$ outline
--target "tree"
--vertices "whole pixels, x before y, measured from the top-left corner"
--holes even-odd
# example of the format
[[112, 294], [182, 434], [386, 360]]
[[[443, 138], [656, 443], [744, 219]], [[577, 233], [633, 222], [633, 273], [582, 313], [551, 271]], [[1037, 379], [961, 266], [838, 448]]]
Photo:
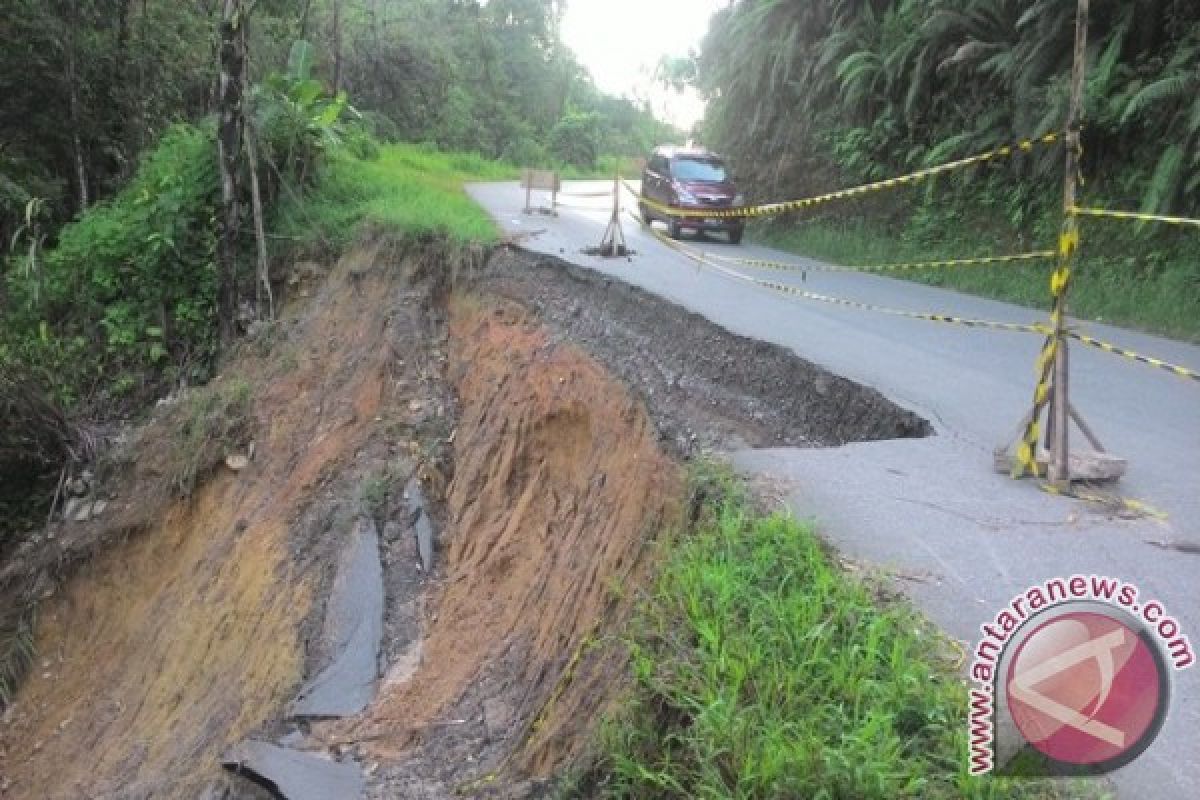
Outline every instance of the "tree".
[[245, 60], [245, 22], [241, 0], [223, 0], [222, 15], [219, 29], [220, 51], [220, 66], [218, 100], [218, 144], [222, 198], [222, 210], [218, 257], [218, 319], [222, 343], [229, 344], [236, 334], [237, 294], [237, 257], [240, 213], [238, 172], [238, 159], [243, 147], [243, 132], [242, 85]]
[[595, 166], [600, 147], [604, 121], [600, 114], [594, 111], [584, 113], [570, 112], [563, 116], [550, 132], [548, 145], [550, 152], [565, 163], [584, 168], [591, 168]]
[[[892, 174], [1059, 128], [1065, 115], [1075, 4], [1058, 0], [818, 0], [802, 3], [785, 0], [742, 0], [715, 14], [698, 58], [695, 84], [709, 101], [705, 138], [734, 157], [752, 183], [770, 193], [820, 191], [841, 182]], [[1085, 151], [1092, 160], [1128, 165], [1144, 187], [1140, 199], [1144, 208], [1185, 212], [1200, 208], [1193, 191], [1200, 187], [1200, 116], [1193, 101], [1200, 76], [1200, 5], [1182, 0], [1150, 0], [1137, 4], [1108, 0], [1094, 0], [1086, 106]], [[1049, 178], [1061, 168], [1060, 160], [1046, 153], [1023, 166], [1035, 177]], [[1152, 170], [1134, 166], [1149, 161]]]

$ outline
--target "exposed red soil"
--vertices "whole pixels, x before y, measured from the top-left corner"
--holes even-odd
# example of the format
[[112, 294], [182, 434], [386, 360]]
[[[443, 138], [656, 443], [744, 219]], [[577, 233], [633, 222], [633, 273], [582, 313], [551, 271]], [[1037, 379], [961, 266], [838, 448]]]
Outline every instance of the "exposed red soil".
[[454, 736], [452, 722], [456, 717], [504, 716], [510, 734], [499, 763], [478, 765], [505, 774], [501, 784], [521, 775], [545, 776], [578, 752], [610, 693], [603, 691], [618, 674], [619, 649], [601, 639], [621, 627], [645, 559], [643, 551], [651, 535], [676, 522], [682, 481], [678, 467], [662, 453], [642, 404], [592, 359], [572, 345], [552, 343], [546, 330], [514, 304], [458, 296], [450, 302], [450, 379], [458, 391], [461, 415], [455, 438], [455, 475], [447, 491], [446, 578], [429, 619], [420, 665], [409, 680], [385, 689], [364, 718], [338, 732], [346, 740], [362, 742], [369, 755], [386, 760], [403, 759], [415, 746]]

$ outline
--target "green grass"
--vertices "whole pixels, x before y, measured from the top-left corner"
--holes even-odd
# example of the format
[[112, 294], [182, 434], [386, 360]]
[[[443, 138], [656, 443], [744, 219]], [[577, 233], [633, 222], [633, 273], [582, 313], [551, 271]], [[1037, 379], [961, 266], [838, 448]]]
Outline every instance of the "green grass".
[[303, 197], [284, 197], [275, 229], [303, 243], [322, 241], [336, 250], [348, 243], [363, 225], [377, 225], [412, 234], [438, 233], [462, 242], [492, 242], [499, 236], [496, 227], [483, 210], [468, 197], [462, 185], [469, 181], [506, 180], [517, 178], [517, 168], [470, 154], [440, 152], [425, 145], [397, 144], [381, 146], [374, 158], [360, 158], [343, 151], [332, 155], [316, 186]]
[[[1084, 240], [1070, 296], [1070, 313], [1077, 318], [1116, 324], [1191, 341], [1200, 341], [1200, 284], [1191, 252], [1200, 252], [1200, 236], [1193, 247], [1179, 240], [1165, 247], [1154, 241], [1139, 242], [1140, 233], [1132, 227], [1122, 228], [1108, 224], [1084, 226]], [[784, 250], [844, 265], [869, 265], [988, 256], [1016, 252], [1017, 248], [988, 242], [985, 237], [949, 236], [934, 240], [890, 234], [868, 221], [820, 219], [785, 227], [779, 225], [752, 231], [753, 238]], [[1050, 261], [899, 272], [894, 276], [1041, 309], [1049, 309]], [[1032, 250], [1054, 249], [1055, 237], [1052, 233], [1023, 249]], [[946, 230], [967, 230], [970, 226], [947, 222]]]
[[[373, 157], [362, 158], [343, 150], [332, 154], [315, 187], [302, 196], [284, 193], [272, 228], [277, 234], [305, 246], [319, 244], [333, 253], [348, 244], [362, 227], [370, 224], [413, 234], [438, 233], [461, 242], [493, 242], [500, 234], [489, 216], [467, 196], [462, 186], [465, 182], [517, 180], [521, 168], [505, 162], [489, 160], [475, 153], [442, 152], [427, 144], [392, 144], [379, 146]], [[594, 170], [559, 166], [560, 176], [569, 180], [611, 177], [619, 165], [627, 177], [635, 173], [632, 159], [603, 156]]]
[[626, 708], [604, 725], [600, 761], [584, 781], [596, 796], [642, 798], [930, 798], [1055, 797], [1057, 788], [1046, 783], [972, 778], [966, 774], [966, 688], [955, 672], [952, 650], [932, 628], [901, 602], [888, 600], [836, 566], [809, 526], [779, 513], [758, 515], [729, 478], [703, 478], [707, 496], [724, 495], [724, 500], [710, 501], [694, 534], [675, 543], [632, 636], [633, 692]]

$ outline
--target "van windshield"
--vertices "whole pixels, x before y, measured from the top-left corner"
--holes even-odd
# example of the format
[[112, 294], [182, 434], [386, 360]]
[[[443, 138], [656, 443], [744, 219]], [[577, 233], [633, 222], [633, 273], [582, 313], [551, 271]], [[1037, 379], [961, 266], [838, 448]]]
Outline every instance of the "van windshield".
[[718, 161], [708, 159], [688, 158], [676, 158], [671, 164], [671, 173], [674, 178], [684, 181], [709, 182], [717, 183], [726, 181], [726, 171], [723, 165]]

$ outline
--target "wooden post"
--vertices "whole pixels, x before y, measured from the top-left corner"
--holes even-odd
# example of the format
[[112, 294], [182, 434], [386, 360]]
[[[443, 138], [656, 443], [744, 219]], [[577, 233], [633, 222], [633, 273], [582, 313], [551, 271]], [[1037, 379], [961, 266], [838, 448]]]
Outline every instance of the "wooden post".
[[[1082, 110], [1082, 97], [1086, 67], [1086, 52], [1089, 6], [1089, 0], [1078, 0], [1070, 102], [1066, 124], [1066, 158], [1064, 182], [1064, 219], [1062, 229], [1064, 241], [1078, 242], [1078, 223], [1071, 210], [1076, 206], [1077, 175], [1079, 171], [1080, 125]], [[1054, 332], [1056, 340], [1053, 386], [1052, 420], [1053, 440], [1051, 444], [1049, 479], [1060, 488], [1070, 483], [1069, 452], [1069, 363], [1068, 344], [1065, 332], [1067, 306], [1068, 280], [1058, 301]], [[1068, 269], [1072, 266], [1073, 253], [1065, 253], [1060, 256]]]
[[614, 175], [613, 203], [611, 216], [600, 245], [585, 252], [606, 257], [627, 257], [630, 253], [621, 227], [620, 212], [620, 174], [618, 170]]
[[524, 211], [528, 214], [532, 213], [536, 210], [532, 207], [532, 191], [536, 189], [551, 192], [551, 209], [537, 209], [543, 213], [549, 213], [556, 216], [557, 194], [561, 189], [561, 180], [557, 172], [527, 168], [522, 170], [521, 179], [521, 187], [526, 190], [526, 202]]

